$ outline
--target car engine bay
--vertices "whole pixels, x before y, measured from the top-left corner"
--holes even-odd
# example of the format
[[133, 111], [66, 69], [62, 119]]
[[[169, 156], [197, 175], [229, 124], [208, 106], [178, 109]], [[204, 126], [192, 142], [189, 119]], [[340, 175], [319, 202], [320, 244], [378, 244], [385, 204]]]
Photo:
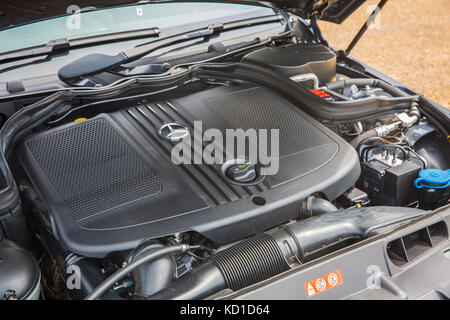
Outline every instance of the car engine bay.
[[[36, 287], [41, 277], [44, 295], [51, 299], [201, 299], [241, 290], [372, 236], [383, 228], [415, 219], [449, 203], [450, 151], [448, 127], [437, 119], [424, 98], [365, 74], [328, 47], [315, 41], [294, 41], [292, 36], [281, 36], [261, 45], [261, 41], [249, 49], [247, 44], [226, 49], [219, 43], [209, 45], [208, 54], [219, 56], [203, 62], [192, 62], [192, 57], [178, 57], [176, 62], [158, 58], [151, 61], [152, 66], [158, 65], [164, 73], [146, 76], [139, 73], [144, 66], [134, 66], [126, 71], [71, 80], [73, 90], [59, 90], [38, 100], [14, 98], [22, 107], [4, 122], [0, 135], [2, 151], [1, 211], [0, 250], [20, 250], [13, 241], [39, 257], [39, 264], [23, 252], [22, 260], [35, 272], [8, 297], [28, 297], [36, 294]], [[189, 150], [199, 162], [174, 164], [170, 154], [179, 139], [170, 138], [170, 134], [188, 135], [193, 146], [199, 121], [204, 129], [215, 129], [225, 134], [228, 129], [279, 129], [279, 168], [277, 174], [267, 175], [258, 163], [245, 162], [247, 149], [238, 158], [219, 164], [207, 164], [194, 146]], [[80, 289], [65, 290], [68, 269], [75, 267], [82, 272]], [[202, 141], [205, 147], [213, 141]]]

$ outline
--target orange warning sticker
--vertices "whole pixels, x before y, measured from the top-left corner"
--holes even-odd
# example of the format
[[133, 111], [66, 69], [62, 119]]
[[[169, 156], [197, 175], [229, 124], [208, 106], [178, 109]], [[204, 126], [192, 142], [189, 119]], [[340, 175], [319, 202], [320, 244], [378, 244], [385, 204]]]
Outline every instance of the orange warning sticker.
[[329, 273], [310, 281], [306, 282], [304, 285], [307, 297], [311, 297], [316, 295], [320, 293], [335, 287], [343, 283], [342, 275], [339, 269], [338, 269]]

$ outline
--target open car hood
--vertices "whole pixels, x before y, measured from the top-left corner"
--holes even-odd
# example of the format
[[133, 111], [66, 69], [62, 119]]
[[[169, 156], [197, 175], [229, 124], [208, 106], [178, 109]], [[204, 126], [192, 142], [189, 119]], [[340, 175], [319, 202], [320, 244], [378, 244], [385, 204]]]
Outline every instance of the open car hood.
[[[304, 18], [308, 18], [318, 12], [322, 20], [338, 23], [342, 22], [362, 4], [367, 0], [281, 0], [265, 1], [243, 0], [224, 0], [216, 2], [225, 2], [247, 4], [254, 4], [265, 5], [282, 9], [289, 12], [296, 14]], [[73, 0], [2, 0], [0, 3], [0, 29], [2, 29], [43, 19], [66, 15], [68, 7], [74, 4]], [[83, 10], [91, 10], [137, 3], [166, 2], [188, 2], [185, 0], [152, 1], [122, 0], [78, 0], [74, 3]], [[204, 0], [196, 0], [195, 2], [206, 1]]]

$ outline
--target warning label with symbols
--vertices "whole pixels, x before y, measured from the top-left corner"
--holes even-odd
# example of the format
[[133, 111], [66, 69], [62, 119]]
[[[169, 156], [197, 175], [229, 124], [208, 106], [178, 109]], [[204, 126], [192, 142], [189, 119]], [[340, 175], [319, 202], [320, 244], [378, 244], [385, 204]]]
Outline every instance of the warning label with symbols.
[[343, 283], [342, 275], [339, 269], [338, 269], [329, 273], [310, 281], [306, 282], [304, 285], [307, 297], [311, 297], [325, 291], [337, 286]]

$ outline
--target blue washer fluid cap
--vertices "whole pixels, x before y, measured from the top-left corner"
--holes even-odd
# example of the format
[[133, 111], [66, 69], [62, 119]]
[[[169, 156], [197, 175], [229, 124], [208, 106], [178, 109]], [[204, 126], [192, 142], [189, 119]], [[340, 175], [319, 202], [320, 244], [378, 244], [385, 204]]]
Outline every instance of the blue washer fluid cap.
[[440, 189], [447, 188], [450, 184], [450, 169], [445, 170], [435, 169], [424, 169], [419, 172], [419, 177], [414, 181], [414, 185], [418, 188], [422, 188], [425, 187], [435, 189]]

